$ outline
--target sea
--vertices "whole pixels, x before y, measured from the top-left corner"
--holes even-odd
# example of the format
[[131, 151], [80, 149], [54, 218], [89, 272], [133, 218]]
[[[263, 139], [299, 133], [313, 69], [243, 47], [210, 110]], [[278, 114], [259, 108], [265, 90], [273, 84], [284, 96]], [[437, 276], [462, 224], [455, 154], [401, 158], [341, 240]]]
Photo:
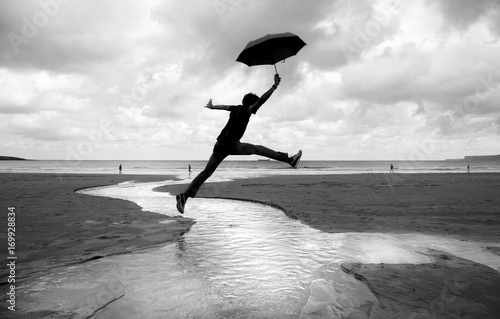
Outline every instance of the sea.
[[[467, 173], [467, 166], [470, 166], [470, 173], [500, 173], [500, 160], [480, 160], [476, 161], [454, 160], [399, 161], [320, 161], [301, 161], [299, 166], [296, 170], [281, 162], [254, 159], [256, 160], [225, 160], [218, 168], [216, 173], [222, 176], [255, 177], [273, 175], [350, 174], [389, 173], [391, 164], [394, 168], [394, 173]], [[63, 174], [67, 173], [90, 174], [119, 174], [119, 166], [122, 165], [122, 174], [137, 175], [172, 175], [184, 177], [190, 173], [187, 167], [191, 166], [191, 174], [198, 174], [205, 166], [207, 161], [193, 160], [172, 161], [140, 160], [119, 161], [113, 160], [88, 160], [76, 161], [54, 160], [2, 160], [0, 164], [0, 173], [48, 173]]]

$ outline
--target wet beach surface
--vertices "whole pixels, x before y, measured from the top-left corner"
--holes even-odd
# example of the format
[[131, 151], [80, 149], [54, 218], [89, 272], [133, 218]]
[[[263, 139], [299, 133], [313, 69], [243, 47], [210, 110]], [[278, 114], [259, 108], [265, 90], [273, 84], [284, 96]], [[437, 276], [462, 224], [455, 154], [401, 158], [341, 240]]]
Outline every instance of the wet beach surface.
[[[493, 288], [498, 287], [499, 258], [485, 247], [499, 247], [494, 243], [478, 243], [461, 241], [451, 238], [411, 234], [359, 233], [328, 233], [320, 231], [288, 217], [281, 210], [255, 203], [215, 199], [197, 199], [188, 202], [188, 215], [197, 222], [178, 242], [163, 247], [130, 254], [108, 257], [78, 265], [51, 271], [25, 282], [22, 289], [25, 296], [22, 306], [33, 313], [48, 314], [58, 317], [74, 314], [83, 318], [93, 316], [97, 318], [146, 316], [151, 318], [174, 317], [251, 317], [306, 318], [314, 316], [347, 318], [388, 317], [387, 313], [421, 314], [414, 309], [409, 312], [382, 293], [400, 275], [395, 277], [383, 269], [385, 264], [393, 264], [395, 268], [402, 264], [437, 268], [443, 273], [467, 263], [472, 267], [478, 262], [490, 266], [480, 273], [482, 279], [488, 279]], [[151, 191], [157, 186], [181, 182], [163, 182], [143, 184], [127, 183], [116, 186], [84, 191], [89, 194], [127, 199], [136, 202], [146, 210], [176, 216], [174, 199], [171, 195]], [[370, 267], [377, 266], [376, 272], [385, 275], [384, 281], [371, 277]], [[418, 305], [422, 312], [429, 307], [424, 298]], [[175, 222], [165, 216], [164, 224]], [[464, 260], [452, 255], [466, 257], [474, 261]], [[455, 282], [463, 289], [464, 285], [455, 278]], [[474, 282], [468, 282], [468, 289], [474, 286]]]

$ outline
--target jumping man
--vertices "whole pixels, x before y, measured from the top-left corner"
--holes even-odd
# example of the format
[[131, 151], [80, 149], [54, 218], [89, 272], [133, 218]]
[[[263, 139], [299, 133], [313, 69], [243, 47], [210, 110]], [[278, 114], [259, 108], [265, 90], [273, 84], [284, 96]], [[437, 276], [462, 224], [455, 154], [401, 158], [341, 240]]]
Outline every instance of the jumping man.
[[213, 105], [211, 98], [205, 107], [216, 110], [225, 110], [230, 112], [229, 120], [218, 137], [211, 156], [206, 165], [205, 169], [195, 177], [184, 193], [176, 195], [177, 207], [178, 211], [183, 215], [186, 202], [189, 197], [195, 197], [200, 187], [214, 172], [220, 163], [229, 155], [251, 155], [255, 154], [279, 161], [287, 163], [295, 169], [298, 165], [302, 154], [301, 150], [290, 158], [287, 153], [274, 151], [263, 146], [239, 142], [246, 130], [251, 115], [256, 113], [261, 106], [265, 103], [277, 88], [281, 80], [277, 73], [274, 77], [274, 83], [271, 88], [260, 97], [252, 93], [246, 94], [243, 98], [242, 105]]

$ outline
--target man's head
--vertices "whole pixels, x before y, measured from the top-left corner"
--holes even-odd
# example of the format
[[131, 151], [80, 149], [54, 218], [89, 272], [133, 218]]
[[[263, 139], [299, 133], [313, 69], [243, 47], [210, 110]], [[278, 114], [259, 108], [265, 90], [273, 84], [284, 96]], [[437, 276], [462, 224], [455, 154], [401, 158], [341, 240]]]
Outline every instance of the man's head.
[[248, 93], [243, 97], [242, 104], [244, 106], [250, 106], [254, 104], [259, 100], [259, 96], [253, 93]]

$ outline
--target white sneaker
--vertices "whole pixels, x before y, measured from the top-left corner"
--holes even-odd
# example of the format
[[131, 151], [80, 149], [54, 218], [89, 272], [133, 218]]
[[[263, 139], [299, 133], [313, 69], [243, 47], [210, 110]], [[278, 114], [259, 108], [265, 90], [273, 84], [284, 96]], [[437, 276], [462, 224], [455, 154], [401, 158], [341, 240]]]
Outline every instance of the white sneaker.
[[302, 155], [302, 151], [300, 149], [299, 152], [296, 154], [292, 156], [292, 162], [291, 160], [290, 164], [293, 168], [297, 168], [300, 161]]

